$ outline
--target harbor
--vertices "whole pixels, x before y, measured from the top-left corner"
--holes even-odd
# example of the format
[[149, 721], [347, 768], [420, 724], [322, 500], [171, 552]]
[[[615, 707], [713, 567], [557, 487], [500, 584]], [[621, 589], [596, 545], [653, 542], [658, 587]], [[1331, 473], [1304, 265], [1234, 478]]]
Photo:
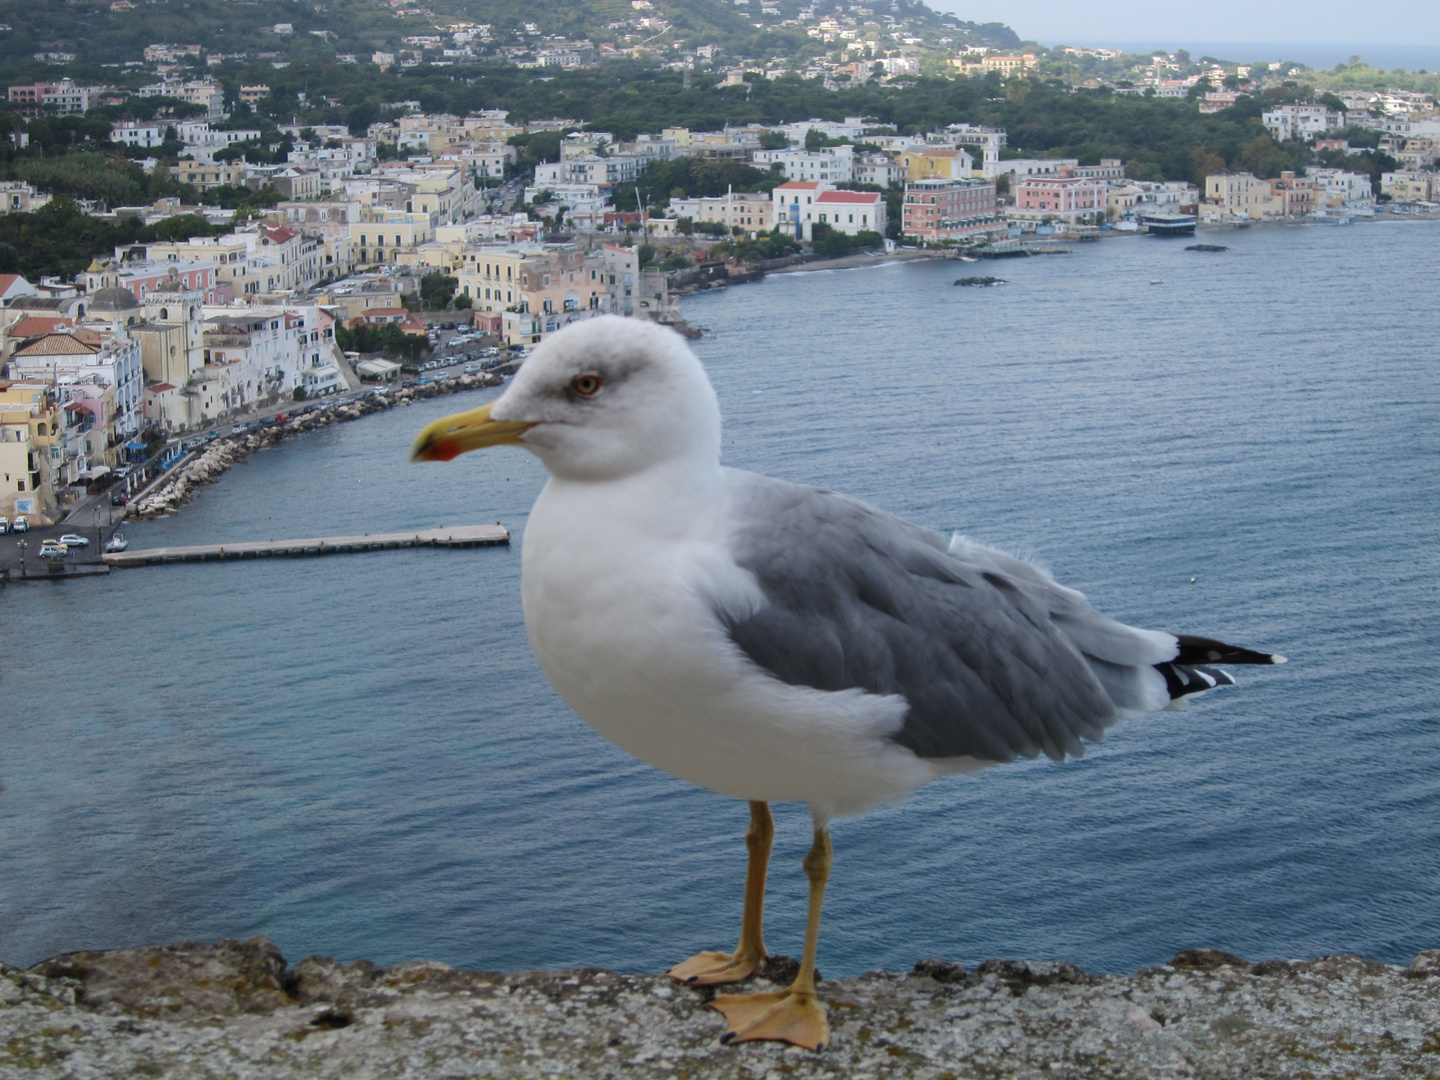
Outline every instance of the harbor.
[[424, 547], [447, 548], [464, 548], [508, 545], [511, 534], [502, 526], [496, 524], [447, 527], [419, 531], [285, 540], [275, 540], [149, 548], [105, 553], [102, 558], [107, 567], [128, 568], [172, 563], [349, 554], [383, 550], [396, 550]]

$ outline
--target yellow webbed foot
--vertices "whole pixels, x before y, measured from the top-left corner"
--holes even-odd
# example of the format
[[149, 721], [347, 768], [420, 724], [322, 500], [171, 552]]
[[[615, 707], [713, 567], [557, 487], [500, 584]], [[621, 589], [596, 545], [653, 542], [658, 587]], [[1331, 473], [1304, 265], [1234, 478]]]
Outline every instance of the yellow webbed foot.
[[742, 981], [760, 972], [765, 966], [766, 957], [763, 953], [753, 956], [713, 951], [704, 951], [670, 969], [667, 973], [669, 977], [693, 986], [718, 985]]
[[783, 1041], [811, 1050], [820, 1050], [830, 1043], [830, 1030], [825, 1010], [813, 992], [786, 989], [782, 991], [747, 995], [718, 995], [711, 1004], [726, 1017], [731, 1029], [721, 1039], [722, 1043], [762, 1040]]

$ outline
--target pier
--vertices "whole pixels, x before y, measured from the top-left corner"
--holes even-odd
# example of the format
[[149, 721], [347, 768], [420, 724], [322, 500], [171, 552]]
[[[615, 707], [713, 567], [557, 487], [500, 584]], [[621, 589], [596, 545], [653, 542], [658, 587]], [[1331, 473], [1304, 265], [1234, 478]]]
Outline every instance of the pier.
[[410, 532], [286, 540], [244, 541], [234, 543], [140, 549], [103, 554], [104, 563], [109, 567], [124, 568], [171, 563], [328, 555], [425, 547], [456, 548], [507, 545], [511, 539], [508, 530], [498, 524], [446, 527]]

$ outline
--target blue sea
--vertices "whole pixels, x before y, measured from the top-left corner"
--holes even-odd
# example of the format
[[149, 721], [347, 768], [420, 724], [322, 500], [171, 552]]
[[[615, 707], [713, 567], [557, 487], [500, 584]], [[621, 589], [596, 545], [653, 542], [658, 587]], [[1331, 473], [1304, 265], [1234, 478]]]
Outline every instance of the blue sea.
[[[1285, 667], [1237, 670], [1238, 684], [1175, 712], [1121, 724], [1079, 761], [1016, 763], [933, 784], [902, 805], [839, 821], [819, 959], [826, 975], [909, 968], [919, 957], [1065, 959], [1097, 973], [1133, 970], [1201, 945], [1259, 960], [1351, 952], [1397, 964], [1440, 942], [1440, 385], [1429, 288], [1440, 275], [1440, 222], [1261, 228], [1207, 235], [1226, 253], [1186, 252], [1184, 242], [1132, 237], [1079, 246], [1069, 255], [985, 264], [909, 263], [785, 275], [684, 300], [725, 413], [727, 463], [844, 490], [932, 527], [958, 531], [1040, 561], [1110, 614], [1143, 626], [1209, 635], [1290, 656]], [[126, 528], [133, 547], [370, 532], [501, 521], [515, 533], [515, 547], [156, 567], [0, 592], [0, 958], [25, 965], [63, 951], [269, 934], [292, 961], [311, 954], [509, 970], [591, 965], [656, 972], [702, 948], [730, 948], [738, 929], [746, 806], [654, 772], [592, 734], [549, 690], [525, 644], [518, 597], [519, 544], [543, 471], [523, 450], [500, 448], [443, 465], [407, 466], [410, 439], [430, 419], [493, 398], [492, 391], [428, 401], [311, 434], [253, 455], [173, 518]], [[766, 920], [772, 952], [800, 953], [809, 813], [781, 805]], [[1009, 279], [994, 289], [952, 286], [972, 272]]]
[[[1318, 71], [1326, 71], [1348, 63], [1350, 56], [1359, 56], [1369, 67], [1387, 71], [1440, 72], [1440, 44], [1406, 43], [1241, 42], [1190, 39], [1182, 35], [1168, 38], [1113, 40], [1088, 37], [1082, 43], [1091, 47], [1118, 48], [1130, 54], [1147, 54], [1157, 50], [1173, 51], [1183, 48], [1197, 61], [1204, 56], [1245, 64], [1262, 62], [1272, 64], [1279, 60], [1303, 64]], [[1080, 41], [1065, 43], [1079, 45]]]

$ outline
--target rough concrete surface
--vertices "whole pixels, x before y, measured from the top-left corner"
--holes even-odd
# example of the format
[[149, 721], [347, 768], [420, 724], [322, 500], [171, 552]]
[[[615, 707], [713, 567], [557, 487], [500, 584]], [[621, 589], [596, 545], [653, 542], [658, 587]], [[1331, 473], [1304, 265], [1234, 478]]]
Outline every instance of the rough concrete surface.
[[[1346, 956], [1252, 964], [1213, 950], [1186, 950], [1168, 964], [1126, 976], [1091, 976], [1068, 964], [988, 961], [972, 972], [939, 960], [923, 960], [908, 975], [877, 972], [820, 984], [833, 1026], [833, 1045], [819, 1054], [774, 1044], [718, 1045], [724, 1022], [706, 1003], [711, 995], [656, 976], [619, 975], [598, 969], [502, 975], [418, 962], [381, 970], [365, 960], [346, 966], [319, 956], [289, 966], [269, 939], [67, 954], [23, 970], [0, 964], [0, 1078], [257, 1078], [664, 1077], [679, 1080], [843, 1078], [1201, 1078], [1440, 1077], [1440, 950], [1423, 952], [1405, 969]], [[764, 974], [783, 983], [795, 962], [775, 957]]]

